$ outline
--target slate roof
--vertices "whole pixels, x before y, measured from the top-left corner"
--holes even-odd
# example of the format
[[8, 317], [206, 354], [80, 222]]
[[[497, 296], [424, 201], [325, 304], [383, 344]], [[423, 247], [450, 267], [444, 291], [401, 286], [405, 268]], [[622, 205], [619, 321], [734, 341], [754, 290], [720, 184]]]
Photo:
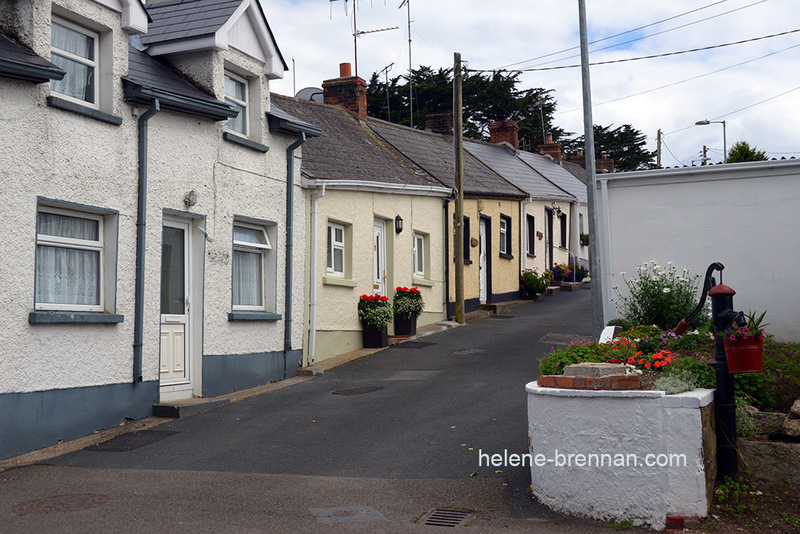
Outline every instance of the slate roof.
[[[511, 147], [465, 139], [464, 145], [466, 150], [473, 154], [496, 172], [531, 196], [536, 198], [570, 201], [576, 199], [573, 195], [561, 188], [556, 186], [519, 157]], [[550, 160], [556, 167], [560, 167]]]
[[564, 168], [579, 180], [586, 186], [586, 170], [580, 165], [576, 163], [569, 161], [561, 161]]
[[[28, 79], [32, 81], [44, 82], [50, 79], [61, 79], [65, 75], [64, 71], [49, 61], [17, 44], [0, 32], [0, 75], [5, 75], [16, 78]], [[30, 71], [28, 75], [23, 75], [23, 71]]]
[[148, 33], [142, 36], [142, 42], [148, 44], [213, 34], [217, 31], [226, 23], [241, 4], [243, 0], [175, 0], [166, 2], [147, 5], [147, 10], [152, 20], [148, 27]]
[[520, 151], [518, 155], [523, 161], [551, 182], [571, 195], [577, 198], [581, 202], [587, 203], [588, 199], [586, 185], [580, 181], [577, 177], [564, 167], [551, 159], [550, 157], [530, 152]]
[[[397, 150], [413, 161], [447, 187], [454, 187], [454, 162], [453, 137], [414, 129], [371, 118], [368, 121], [369, 127]], [[477, 196], [493, 196], [523, 198], [527, 195], [482, 163], [466, 150], [464, 156], [464, 174], [465, 178], [464, 193]]]
[[183, 78], [168, 64], [129, 45], [129, 74], [125, 78], [138, 85], [149, 87], [187, 97], [219, 104], [224, 104], [210, 95], [199, 89]]
[[309, 139], [303, 146], [302, 169], [305, 174], [314, 179], [325, 180], [352, 180], [384, 183], [442, 187], [440, 183], [400, 154], [389, 147], [354, 115], [340, 106], [315, 103], [275, 94], [271, 94], [272, 105], [291, 116], [321, 129], [323, 133], [320, 137]]

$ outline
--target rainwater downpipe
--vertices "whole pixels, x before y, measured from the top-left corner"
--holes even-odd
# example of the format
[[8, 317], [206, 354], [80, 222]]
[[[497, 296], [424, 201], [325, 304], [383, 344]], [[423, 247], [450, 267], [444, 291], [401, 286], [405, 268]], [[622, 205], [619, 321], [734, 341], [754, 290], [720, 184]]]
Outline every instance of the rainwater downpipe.
[[148, 120], [154, 115], [160, 111], [160, 103], [158, 99], [153, 99], [149, 110], [138, 118], [138, 172], [137, 223], [135, 291], [134, 332], [133, 357], [133, 382], [138, 383], [143, 381], [142, 372], [143, 326], [145, 279], [145, 248], [148, 158]]
[[292, 302], [293, 296], [292, 285], [293, 263], [293, 207], [295, 166], [294, 161], [294, 151], [306, 141], [306, 134], [301, 131], [297, 140], [287, 148], [287, 184], [286, 207], [286, 249], [285, 282], [285, 305], [284, 328], [284, 364], [283, 379], [287, 378], [287, 360], [291, 346], [292, 318]]
[[312, 195], [311, 227], [310, 246], [311, 266], [309, 300], [309, 334], [307, 363], [310, 365], [315, 362], [316, 330], [317, 294], [316, 285], [318, 264], [317, 257], [317, 241], [318, 199], [325, 196], [326, 188], [326, 184], [322, 184], [321, 191]]

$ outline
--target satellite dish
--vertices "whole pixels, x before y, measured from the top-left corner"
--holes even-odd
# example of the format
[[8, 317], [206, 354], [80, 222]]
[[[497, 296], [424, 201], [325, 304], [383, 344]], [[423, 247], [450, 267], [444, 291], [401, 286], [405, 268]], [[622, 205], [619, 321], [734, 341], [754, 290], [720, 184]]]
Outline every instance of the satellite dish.
[[322, 88], [310, 87], [301, 89], [296, 95], [295, 98], [302, 100], [311, 101], [319, 103], [324, 103], [324, 97]]

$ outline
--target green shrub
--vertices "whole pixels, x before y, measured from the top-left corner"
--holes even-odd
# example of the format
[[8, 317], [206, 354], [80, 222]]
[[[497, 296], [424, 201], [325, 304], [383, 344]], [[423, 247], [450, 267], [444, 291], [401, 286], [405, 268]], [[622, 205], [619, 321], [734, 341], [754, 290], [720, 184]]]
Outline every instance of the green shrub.
[[706, 355], [692, 354], [680, 356], [675, 358], [670, 366], [665, 371], [665, 375], [675, 375], [683, 380], [690, 381], [696, 387], [715, 389], [716, 373], [715, 369], [707, 365], [715, 359]]
[[657, 378], [654, 383], [654, 389], [658, 390], [662, 390], [669, 395], [681, 393], [695, 389], [697, 387], [692, 376], [685, 372], [674, 372], [669, 374], [665, 374]]
[[664, 348], [665, 343], [663, 337], [664, 331], [657, 326], [653, 325], [636, 325], [622, 332], [620, 336], [631, 340], [635, 342], [638, 349], [644, 354], [654, 353]]
[[755, 431], [755, 422], [753, 418], [747, 410], [750, 405], [744, 397], [736, 396], [735, 399], [735, 406], [736, 428], [737, 436], [746, 438], [754, 435]]
[[606, 361], [597, 344], [589, 340], [574, 341], [568, 346], [552, 351], [541, 359], [539, 363], [539, 373], [543, 375], [549, 375], [562, 374], [565, 366], [577, 363], [590, 362], [602, 363]]
[[[616, 296], [614, 300], [618, 314], [629, 324], [656, 325], [662, 329], [673, 328], [695, 308], [697, 303], [696, 293], [700, 275], [689, 276], [687, 268], [680, 274], [670, 261], [666, 270], [652, 260], [639, 267], [635, 276], [624, 279], [630, 294], [624, 296], [615, 288]], [[698, 313], [696, 323], [706, 320]]]
[[542, 275], [538, 274], [537, 269], [525, 269], [520, 274], [520, 291], [529, 295], [533, 295], [545, 292], [549, 284], [549, 279]]

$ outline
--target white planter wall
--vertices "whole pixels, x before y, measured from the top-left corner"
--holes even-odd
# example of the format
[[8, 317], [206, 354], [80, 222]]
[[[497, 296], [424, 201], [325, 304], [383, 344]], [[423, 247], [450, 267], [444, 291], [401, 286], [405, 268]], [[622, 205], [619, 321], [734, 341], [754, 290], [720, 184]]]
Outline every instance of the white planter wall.
[[[706, 451], [715, 451], [710, 414], [703, 417], [701, 412], [712, 410], [713, 391], [700, 389], [678, 395], [667, 395], [662, 391], [597, 391], [545, 388], [532, 381], [526, 387], [528, 395], [528, 429], [531, 458], [532, 493], [545, 505], [559, 512], [602, 520], [630, 521], [634, 524], [664, 530], [667, 517], [706, 517], [710, 500], [706, 481], [713, 481], [713, 458], [705, 458], [703, 420], [706, 420]], [[592, 461], [589, 455], [610, 455]]]

